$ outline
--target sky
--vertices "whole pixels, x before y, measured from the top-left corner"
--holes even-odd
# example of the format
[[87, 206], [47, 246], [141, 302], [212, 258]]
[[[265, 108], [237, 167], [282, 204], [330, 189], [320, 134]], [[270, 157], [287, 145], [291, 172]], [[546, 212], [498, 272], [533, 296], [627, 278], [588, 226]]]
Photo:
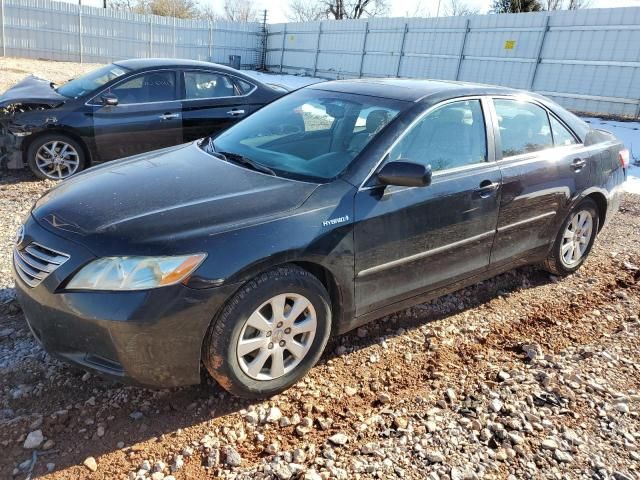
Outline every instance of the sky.
[[[387, 0], [390, 7], [389, 17], [396, 17], [413, 16], [417, 12], [422, 13], [417, 16], [435, 16], [438, 8], [438, 0]], [[261, 11], [265, 9], [268, 11], [268, 22], [271, 23], [287, 22], [287, 0], [254, 0], [257, 8]], [[636, 6], [640, 8], [640, 0], [591, 0], [590, 7], [595, 8], [602, 8]], [[492, 4], [492, 0], [462, 0], [471, 8], [479, 9], [481, 13], [486, 13]], [[212, 6], [215, 9], [221, 11], [225, 0], [199, 0], [199, 4]], [[82, 4], [94, 6], [102, 6], [103, 0], [81, 0]], [[441, 4], [440, 8], [442, 12], [449, 0], [440, 0]], [[62, 0], [76, 4], [79, 0]]]

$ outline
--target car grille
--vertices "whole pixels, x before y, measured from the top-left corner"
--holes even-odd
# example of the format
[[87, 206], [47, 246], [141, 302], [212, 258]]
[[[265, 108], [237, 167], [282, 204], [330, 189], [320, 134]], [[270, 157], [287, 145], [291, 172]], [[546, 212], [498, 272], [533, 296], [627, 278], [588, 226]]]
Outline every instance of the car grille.
[[13, 255], [15, 268], [19, 276], [25, 283], [31, 287], [35, 287], [60, 266], [70, 258], [67, 254], [55, 251], [36, 243], [32, 243], [22, 250], [16, 248]]

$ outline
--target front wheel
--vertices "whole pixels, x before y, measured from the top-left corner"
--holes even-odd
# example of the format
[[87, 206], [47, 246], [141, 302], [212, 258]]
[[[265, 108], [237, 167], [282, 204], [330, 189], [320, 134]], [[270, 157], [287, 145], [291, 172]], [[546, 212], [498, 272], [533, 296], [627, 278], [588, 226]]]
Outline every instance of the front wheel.
[[556, 275], [568, 275], [576, 271], [583, 264], [591, 250], [599, 228], [599, 219], [598, 208], [595, 202], [588, 198], [578, 204], [570, 213], [561, 227], [550, 253], [543, 263], [543, 268]]
[[47, 134], [35, 139], [29, 146], [27, 153], [27, 163], [34, 174], [41, 179], [63, 180], [82, 170], [85, 166], [86, 161], [84, 151], [81, 145], [73, 139], [63, 134]]
[[293, 265], [287, 265], [265, 272], [249, 282], [234, 295], [210, 328], [205, 339], [203, 351], [203, 362], [214, 379], [224, 388], [235, 395], [247, 398], [258, 398], [270, 396], [285, 390], [304, 376], [319, 359], [329, 338], [331, 327], [331, 313], [328, 293], [320, 281], [307, 271]]

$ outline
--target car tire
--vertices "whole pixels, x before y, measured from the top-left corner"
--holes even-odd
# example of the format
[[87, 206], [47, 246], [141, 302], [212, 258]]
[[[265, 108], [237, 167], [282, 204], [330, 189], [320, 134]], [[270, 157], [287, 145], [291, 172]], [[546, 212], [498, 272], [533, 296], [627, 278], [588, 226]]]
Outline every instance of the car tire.
[[[591, 250], [599, 229], [599, 212], [598, 207], [592, 199], [586, 198], [572, 209], [560, 228], [553, 246], [547, 257], [542, 263], [542, 267], [550, 273], [561, 276], [565, 276], [573, 273], [579, 269], [586, 259]], [[588, 232], [586, 227], [588, 224]]]
[[232, 297], [212, 324], [205, 338], [203, 348], [203, 362], [211, 376], [225, 389], [236, 396], [247, 398], [262, 398], [271, 396], [287, 389], [305, 375], [320, 358], [330, 335], [332, 320], [329, 295], [323, 285], [314, 275], [296, 265], [285, 265], [263, 273], [247, 283]]
[[54, 133], [40, 136], [34, 139], [30, 144], [27, 150], [27, 164], [36, 177], [41, 179], [62, 180], [70, 177], [84, 169], [86, 164], [86, 157], [84, 149], [80, 143], [67, 135]]

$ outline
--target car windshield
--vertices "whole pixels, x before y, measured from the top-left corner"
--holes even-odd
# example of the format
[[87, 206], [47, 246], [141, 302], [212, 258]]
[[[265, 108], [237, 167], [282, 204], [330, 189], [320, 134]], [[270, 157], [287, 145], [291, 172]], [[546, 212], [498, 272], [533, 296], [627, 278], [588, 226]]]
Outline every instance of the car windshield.
[[244, 166], [265, 167], [276, 175], [305, 181], [324, 182], [337, 177], [381, 130], [399, 114], [408, 104], [404, 102], [362, 95], [350, 94], [308, 88], [290, 94], [268, 105], [210, 141], [203, 142], [201, 147], [213, 155], [223, 155], [230, 161], [240, 161]]
[[106, 84], [130, 71], [129, 69], [114, 64], [110, 64], [92, 71], [75, 79], [71, 80], [65, 84], [57, 88], [57, 92], [64, 96], [71, 98], [78, 98], [90, 93]]

